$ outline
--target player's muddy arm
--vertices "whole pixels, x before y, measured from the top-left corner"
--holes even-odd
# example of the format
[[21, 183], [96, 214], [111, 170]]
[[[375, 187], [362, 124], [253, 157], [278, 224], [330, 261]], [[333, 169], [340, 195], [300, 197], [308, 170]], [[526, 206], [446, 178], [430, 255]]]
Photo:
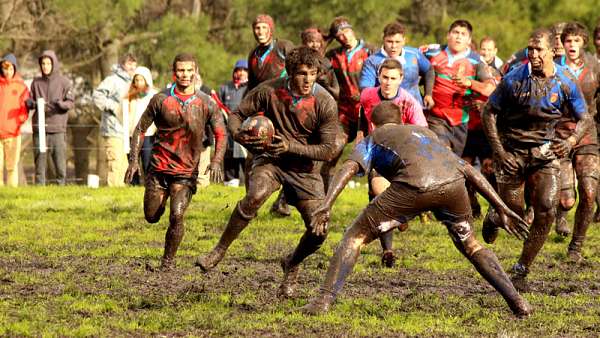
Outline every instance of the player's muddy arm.
[[339, 195], [343, 190], [352, 177], [358, 173], [359, 169], [359, 165], [357, 162], [350, 160], [346, 160], [342, 166], [335, 174], [331, 180], [329, 186], [325, 200], [324, 205], [327, 209], [331, 209], [333, 204]]
[[574, 144], [578, 143], [589, 130], [593, 125], [594, 121], [591, 115], [587, 112], [585, 112], [577, 122], [575, 130], [572, 136], [574, 137], [577, 142]]
[[489, 102], [484, 106], [484, 110], [482, 114], [482, 123], [484, 131], [492, 149], [495, 154], [501, 155], [505, 154], [505, 150], [502, 144], [498, 133], [497, 124], [497, 111], [492, 106]]
[[485, 96], [490, 96], [496, 87], [496, 86], [493, 82], [493, 80], [487, 80], [482, 82], [477, 80], [471, 80], [471, 89]]
[[431, 96], [432, 94], [434, 84], [435, 80], [435, 71], [432, 65], [428, 71], [427, 71], [425, 75], [424, 88], [424, 95], [427, 96]]
[[482, 196], [492, 205], [499, 210], [503, 210], [506, 208], [508, 208], [501, 198], [495, 191], [493, 187], [483, 175], [471, 165], [465, 162], [464, 167], [464, 171], [465, 177], [469, 183], [471, 183]]
[[151, 126], [154, 121], [154, 116], [153, 109], [156, 104], [155, 100], [153, 98], [152, 100], [142, 115], [134, 131], [132, 136], [130, 145], [129, 162], [138, 161], [140, 152], [142, 147], [146, 130]]

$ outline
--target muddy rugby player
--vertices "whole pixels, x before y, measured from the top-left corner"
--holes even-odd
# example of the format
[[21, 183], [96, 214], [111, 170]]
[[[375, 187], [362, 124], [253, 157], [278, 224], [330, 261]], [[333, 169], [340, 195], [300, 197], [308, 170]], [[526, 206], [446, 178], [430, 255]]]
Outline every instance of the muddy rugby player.
[[[309, 313], [317, 313], [327, 311], [342, 288], [345, 280], [359, 257], [361, 248], [375, 239], [382, 233], [403, 226], [411, 219], [423, 212], [430, 211], [447, 227], [449, 234], [458, 250], [472, 263], [480, 274], [502, 295], [513, 312], [519, 316], [527, 316], [531, 311], [529, 304], [517, 292], [492, 251], [483, 247], [476, 239], [469, 221], [471, 214], [470, 204], [465, 184], [465, 177], [498, 210], [505, 229], [519, 238], [527, 236], [527, 224], [507, 207], [484, 177], [476, 170], [457, 156], [436, 137], [435, 133], [422, 126], [402, 125], [399, 107], [391, 102], [384, 102], [374, 109], [372, 120], [377, 129], [357, 145], [353, 152], [334, 177], [324, 203], [312, 216], [312, 225], [315, 235], [326, 233], [330, 210], [335, 200], [352, 177], [358, 173], [367, 174], [374, 169], [391, 183], [390, 187], [377, 197], [363, 210], [346, 231], [332, 258], [323, 284], [318, 295], [303, 310]], [[517, 221], [508, 223], [508, 216]]]
[[[263, 83], [247, 94], [229, 120], [229, 129], [236, 141], [243, 145], [255, 155], [250, 173], [246, 195], [237, 204], [219, 241], [212, 251], [198, 259], [197, 264], [201, 269], [206, 271], [217, 265], [224, 256], [229, 246], [256, 215], [258, 210], [271, 194], [282, 187], [288, 202], [297, 208], [303, 218], [306, 229], [295, 250], [281, 260], [284, 278], [279, 290], [279, 295], [285, 297], [293, 295], [299, 271], [299, 265], [306, 257], [318, 250], [326, 237], [326, 232], [317, 233], [313, 232], [311, 226], [313, 212], [322, 205], [325, 192], [317, 161], [330, 161], [335, 151], [335, 141], [338, 125], [336, 103], [330, 94], [316, 82], [320, 65], [318, 52], [308, 47], [302, 46], [293, 50], [286, 58], [287, 77], [271, 80]], [[257, 115], [260, 111], [273, 122], [276, 134], [272, 144], [265, 147], [260, 138], [248, 136], [240, 130], [241, 124], [247, 117]]]
[[184, 53], [176, 56], [172, 65], [175, 84], [157, 94], [153, 97], [135, 129], [132, 137], [128, 168], [125, 175], [125, 183], [130, 183], [139, 169], [139, 156], [146, 130], [154, 123], [157, 129], [157, 138], [153, 146], [150, 168], [145, 180], [144, 213], [146, 220], [151, 223], [157, 223], [164, 212], [167, 200], [171, 200], [169, 220], [169, 226], [166, 233], [164, 253], [161, 264], [161, 269], [168, 270], [175, 266], [175, 256], [184, 234], [184, 214], [196, 189], [200, 153], [205, 149], [202, 142], [207, 122], [212, 127], [216, 141], [215, 154], [206, 172], [213, 182], [221, 182], [224, 176], [221, 167], [226, 145], [226, 131], [223, 116], [212, 99], [204, 93], [195, 90], [195, 75], [197, 68], [197, 62], [191, 54]]

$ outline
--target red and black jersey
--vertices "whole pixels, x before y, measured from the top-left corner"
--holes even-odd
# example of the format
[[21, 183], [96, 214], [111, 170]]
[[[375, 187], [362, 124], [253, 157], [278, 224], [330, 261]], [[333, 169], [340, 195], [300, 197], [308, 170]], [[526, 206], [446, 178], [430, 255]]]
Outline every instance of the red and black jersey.
[[274, 40], [269, 45], [265, 46], [258, 46], [248, 55], [248, 90], [251, 90], [261, 83], [268, 80], [276, 78], [282, 78], [286, 76], [285, 63], [285, 58], [294, 47], [292, 42], [285, 40]]
[[[279, 158], [273, 160], [279, 167], [298, 172], [316, 172], [318, 168], [315, 161], [329, 161], [335, 152], [335, 137], [338, 130], [338, 124], [336, 103], [330, 94], [320, 85], [315, 84], [310, 95], [302, 97], [294, 96], [291, 92], [288, 78], [270, 80], [263, 83], [247, 94], [233, 114], [229, 118], [229, 128], [232, 135], [236, 135], [239, 131], [242, 121], [248, 117], [261, 113], [272, 121], [275, 129], [275, 134], [289, 141], [289, 150]], [[262, 155], [258, 155], [255, 160], [261, 160]]]
[[[554, 60], [555, 62], [566, 69], [575, 79], [580, 88], [587, 105], [588, 113], [598, 121], [599, 117], [596, 110], [597, 106], [596, 103], [600, 87], [600, 65], [595, 59], [593, 55], [586, 53], [584, 56], [584, 65], [575, 71], [566, 64], [566, 55]], [[557, 133], [561, 138], [566, 139], [575, 132], [576, 122], [572, 114], [566, 114], [560, 119], [556, 129]], [[596, 130], [589, 130], [580, 141], [578, 145], [598, 144]], [[565, 112], [571, 113], [569, 110]]]
[[[469, 109], [469, 113], [468, 130], [482, 130], [483, 128], [481, 119], [481, 115], [483, 111], [483, 108], [488, 99], [488, 97], [474, 91], [472, 100]], [[495, 85], [500, 83], [502, 76], [499, 70], [491, 64], [487, 64], [483, 63], [485, 64], [485, 69], [488, 73], [489, 77], [493, 79]]]
[[[360, 92], [359, 81], [363, 65], [367, 58], [374, 52], [374, 48], [370, 45], [361, 40], [351, 51], [342, 46], [328, 51], [326, 56], [330, 61], [338, 81], [340, 88], [339, 102], [350, 101], [350, 103], [358, 103], [360, 100]], [[358, 115], [353, 118], [356, 120]]]
[[172, 87], [164, 90], [154, 96], [141, 118], [136, 128], [136, 132], [142, 135], [153, 122], [157, 129], [155, 142], [152, 149], [151, 170], [153, 172], [185, 178], [196, 178], [198, 174], [198, 165], [201, 153], [204, 149], [203, 140], [207, 122], [211, 126], [215, 136], [216, 146], [213, 162], [222, 162], [226, 146], [226, 131], [223, 117], [214, 101], [207, 95], [199, 91], [187, 98], [175, 94], [175, 84]]

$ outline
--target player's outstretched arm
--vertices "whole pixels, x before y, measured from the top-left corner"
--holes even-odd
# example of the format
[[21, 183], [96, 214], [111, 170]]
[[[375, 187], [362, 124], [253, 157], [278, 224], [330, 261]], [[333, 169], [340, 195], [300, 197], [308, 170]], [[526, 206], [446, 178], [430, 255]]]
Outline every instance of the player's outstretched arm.
[[[501, 219], [503, 228], [512, 235], [522, 240], [526, 239], [529, 233], [528, 228], [528, 224], [519, 216], [507, 206], [487, 180], [480, 172], [467, 163], [464, 163], [464, 173], [466, 178], [487, 201], [494, 207]], [[513, 218], [514, 222], [510, 222], [509, 218]]]
[[330, 211], [333, 204], [339, 195], [343, 190], [352, 177], [358, 173], [359, 169], [358, 163], [348, 159], [342, 166], [340, 170], [336, 172], [330, 183], [327, 195], [322, 206], [313, 212], [311, 226], [315, 235], [324, 235], [327, 231], [328, 224], [330, 217]]

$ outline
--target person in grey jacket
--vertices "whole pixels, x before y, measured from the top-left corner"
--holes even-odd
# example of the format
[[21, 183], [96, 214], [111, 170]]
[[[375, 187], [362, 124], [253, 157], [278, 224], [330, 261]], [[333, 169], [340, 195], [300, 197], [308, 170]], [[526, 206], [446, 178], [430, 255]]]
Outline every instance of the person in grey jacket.
[[[50, 156], [56, 172], [56, 178], [58, 185], [66, 185], [66, 165], [67, 161], [66, 146], [66, 133], [68, 116], [67, 112], [74, 107], [74, 99], [71, 89], [71, 81], [60, 72], [60, 64], [54, 50], [45, 50], [38, 59], [41, 72], [41, 76], [34, 78], [30, 88], [35, 109], [32, 120], [34, 148], [35, 174], [35, 182], [39, 185], [46, 185], [47, 154]], [[47, 152], [40, 151], [40, 141], [37, 104], [38, 98], [43, 98], [45, 102], [44, 110]]]
[[94, 105], [102, 112], [101, 116], [100, 133], [102, 137], [102, 147], [106, 156], [107, 173], [106, 180], [108, 186], [124, 186], [123, 180], [127, 166], [127, 160], [124, 148], [125, 143], [122, 116], [122, 102], [126, 98], [129, 87], [137, 65], [137, 59], [131, 54], [124, 54], [119, 61], [119, 65], [113, 66], [113, 73], [104, 79], [94, 91], [93, 96]]

